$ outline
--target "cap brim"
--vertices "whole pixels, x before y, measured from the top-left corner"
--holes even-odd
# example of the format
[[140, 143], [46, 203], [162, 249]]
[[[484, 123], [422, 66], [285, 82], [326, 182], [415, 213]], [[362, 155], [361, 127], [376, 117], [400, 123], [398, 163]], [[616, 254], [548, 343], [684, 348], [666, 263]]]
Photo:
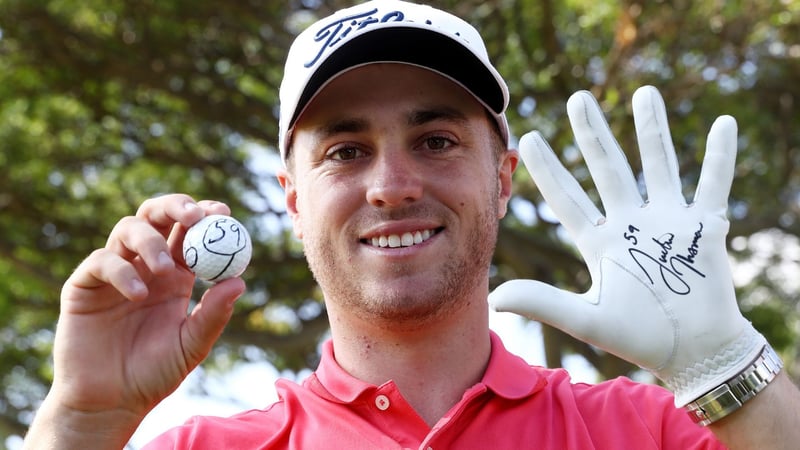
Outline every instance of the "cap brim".
[[395, 26], [375, 29], [364, 33], [341, 45], [322, 62], [308, 81], [298, 101], [290, 122], [292, 126], [310, 101], [323, 86], [339, 74], [351, 68], [370, 63], [381, 62], [393, 62], [406, 63], [428, 68], [452, 79], [463, 86], [497, 115], [503, 112], [505, 105], [505, 96], [498, 80], [499, 75], [492, 73], [481, 59], [459, 42], [447, 36], [425, 28]]

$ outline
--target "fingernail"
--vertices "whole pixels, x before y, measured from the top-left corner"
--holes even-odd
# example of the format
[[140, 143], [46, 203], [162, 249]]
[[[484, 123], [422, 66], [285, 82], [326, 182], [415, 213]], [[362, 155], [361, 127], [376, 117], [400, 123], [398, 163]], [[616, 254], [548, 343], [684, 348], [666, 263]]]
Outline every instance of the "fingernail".
[[184, 205], [184, 208], [189, 211], [193, 211], [199, 209], [199, 205], [195, 204], [197, 203], [190, 202], [186, 202]]
[[158, 256], [158, 263], [160, 266], [165, 268], [174, 267], [174, 262], [172, 258], [165, 252], [160, 252]]
[[130, 283], [130, 288], [133, 294], [137, 294], [142, 293], [146, 291], [146, 286], [141, 280], [137, 279], [133, 279]]

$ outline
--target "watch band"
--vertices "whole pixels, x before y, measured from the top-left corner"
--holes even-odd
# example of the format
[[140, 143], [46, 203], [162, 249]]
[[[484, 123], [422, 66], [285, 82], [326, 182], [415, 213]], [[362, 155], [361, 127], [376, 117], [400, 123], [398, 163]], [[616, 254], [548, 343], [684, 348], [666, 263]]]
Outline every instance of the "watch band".
[[708, 425], [726, 416], [740, 408], [743, 403], [751, 399], [766, 387], [777, 375], [783, 367], [782, 361], [770, 345], [766, 344], [757, 358], [738, 374], [721, 385], [691, 402], [684, 407], [694, 422], [704, 426]]

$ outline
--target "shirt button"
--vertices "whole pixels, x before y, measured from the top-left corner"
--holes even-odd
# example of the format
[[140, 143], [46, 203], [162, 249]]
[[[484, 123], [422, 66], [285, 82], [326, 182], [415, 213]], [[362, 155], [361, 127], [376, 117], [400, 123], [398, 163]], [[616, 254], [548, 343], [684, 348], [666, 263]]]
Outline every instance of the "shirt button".
[[387, 396], [383, 395], [378, 395], [375, 399], [375, 404], [378, 409], [382, 411], [384, 411], [388, 409], [390, 405], [390, 402]]

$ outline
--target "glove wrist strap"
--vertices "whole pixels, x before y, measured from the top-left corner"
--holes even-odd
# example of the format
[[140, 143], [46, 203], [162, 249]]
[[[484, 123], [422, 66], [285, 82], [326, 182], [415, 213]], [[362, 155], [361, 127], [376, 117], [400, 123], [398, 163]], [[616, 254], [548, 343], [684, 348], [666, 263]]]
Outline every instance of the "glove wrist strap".
[[725, 417], [738, 409], [746, 402], [763, 390], [777, 375], [783, 367], [782, 361], [770, 345], [766, 344], [758, 356], [739, 373], [727, 381], [686, 405], [685, 408], [695, 423], [705, 426]]

